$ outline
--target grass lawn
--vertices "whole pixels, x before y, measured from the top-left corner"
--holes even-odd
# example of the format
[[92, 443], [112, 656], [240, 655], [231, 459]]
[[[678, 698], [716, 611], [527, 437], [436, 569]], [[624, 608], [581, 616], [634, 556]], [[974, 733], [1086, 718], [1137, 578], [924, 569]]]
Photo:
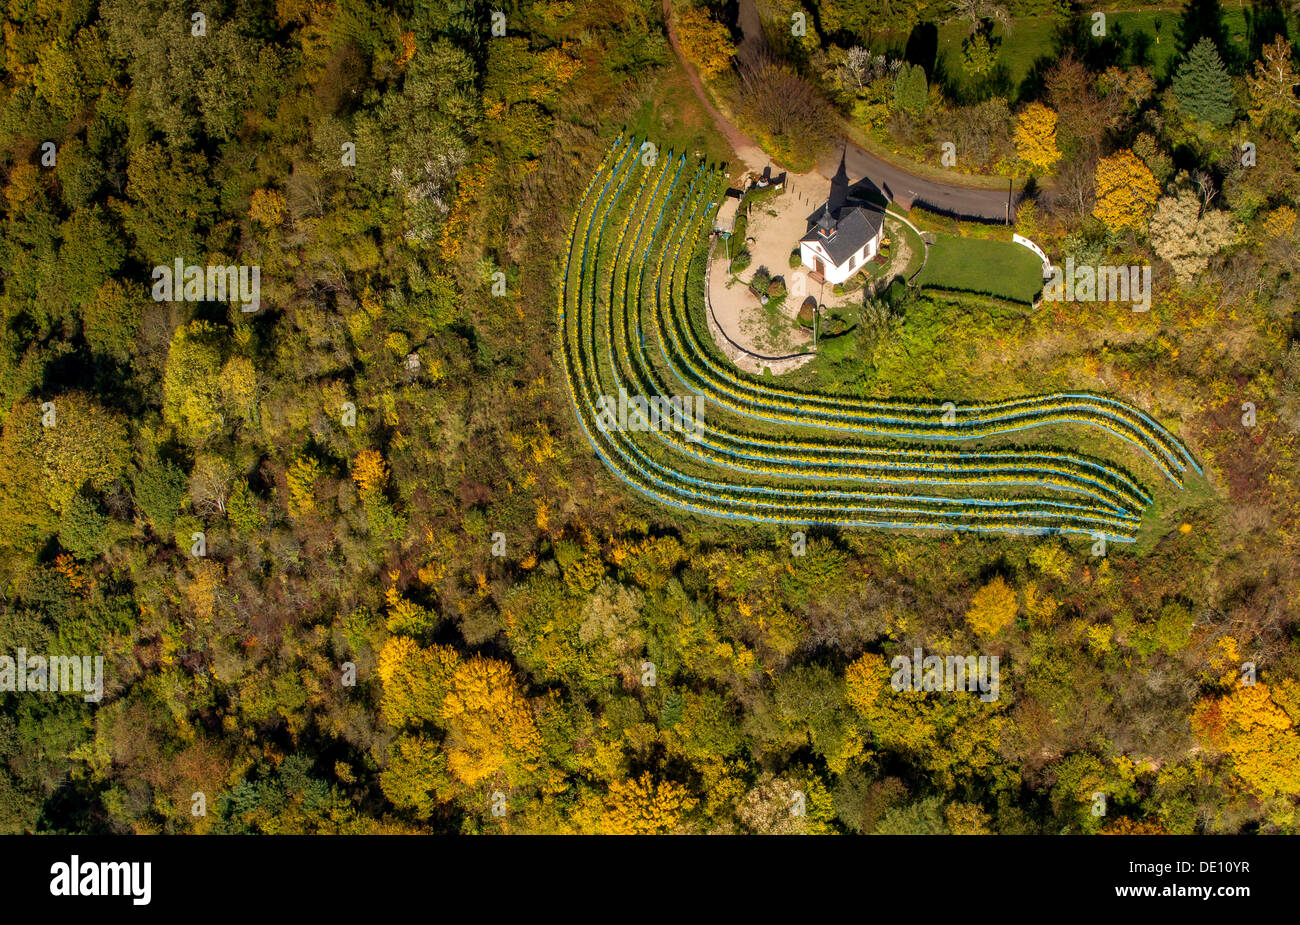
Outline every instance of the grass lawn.
[[[1056, 24], [1051, 16], [1016, 17], [1009, 34], [1001, 24], [994, 27], [994, 38], [1001, 41], [998, 47], [998, 64], [1004, 69], [1012, 87], [1018, 86], [1029, 73], [1037, 59], [1041, 57], [1053, 57]], [[962, 44], [969, 32], [969, 23], [961, 20], [938, 25], [938, 58], [942, 63], [942, 68], [951, 80], [960, 83], [967, 79], [962, 68]]]
[[[1149, 68], [1158, 79], [1166, 76], [1177, 53], [1177, 31], [1179, 15], [1176, 11], [1136, 11], [1106, 13], [1109, 28], [1129, 37], [1129, 60], [1125, 64], [1141, 64]], [[1224, 4], [1222, 22], [1230, 43], [1242, 54], [1247, 53], [1249, 36], [1245, 9], [1231, 8]], [[1159, 22], [1159, 44], [1155, 44]], [[1139, 35], [1143, 38], [1134, 41]], [[1145, 52], [1141, 51], [1145, 43]]]
[[1010, 242], [969, 238], [939, 234], [930, 250], [927, 264], [918, 279], [919, 285], [981, 293], [1030, 304], [1042, 287], [1041, 260], [1026, 248]]

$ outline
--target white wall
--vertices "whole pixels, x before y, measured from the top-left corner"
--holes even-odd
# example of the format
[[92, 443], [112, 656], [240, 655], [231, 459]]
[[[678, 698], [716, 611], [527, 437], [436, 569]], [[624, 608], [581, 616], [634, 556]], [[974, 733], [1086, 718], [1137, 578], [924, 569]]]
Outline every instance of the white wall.
[[834, 266], [826, 256], [807, 242], [801, 242], [801, 264], [811, 270], [816, 270], [816, 260], [821, 258], [824, 268], [824, 277], [829, 284], [841, 284], [859, 271], [864, 263], [874, 257], [878, 251], [879, 235], [869, 241], [866, 246], [857, 253], [851, 271], [847, 260], [841, 267]]

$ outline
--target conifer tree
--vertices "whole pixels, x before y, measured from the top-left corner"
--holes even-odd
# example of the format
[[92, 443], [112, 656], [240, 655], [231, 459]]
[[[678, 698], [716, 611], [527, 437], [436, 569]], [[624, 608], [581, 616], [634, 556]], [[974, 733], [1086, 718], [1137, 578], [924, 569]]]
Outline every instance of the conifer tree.
[[1231, 81], [1216, 47], [1209, 38], [1202, 38], [1190, 51], [1174, 79], [1173, 88], [1180, 107], [1187, 114], [1216, 126], [1228, 125], [1233, 119], [1235, 114]]

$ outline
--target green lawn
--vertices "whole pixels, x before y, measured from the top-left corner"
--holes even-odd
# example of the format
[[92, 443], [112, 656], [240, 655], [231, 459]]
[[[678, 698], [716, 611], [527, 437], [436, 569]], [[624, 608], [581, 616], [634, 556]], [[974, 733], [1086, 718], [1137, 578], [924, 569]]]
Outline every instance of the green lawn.
[[[1129, 60], [1126, 64], [1144, 64], [1159, 78], [1165, 77], [1177, 50], [1176, 34], [1179, 15], [1172, 11], [1136, 11], [1108, 13], [1108, 27], [1126, 33], [1130, 38], [1142, 35], [1146, 44], [1145, 61]], [[1224, 5], [1222, 22], [1230, 43], [1239, 53], [1246, 54], [1249, 38], [1245, 11], [1240, 8], [1230, 8]], [[1137, 59], [1132, 47], [1131, 42], [1129, 59]], [[1159, 28], [1157, 44], [1157, 21]]]
[[1041, 289], [1042, 284], [1041, 261], [1027, 248], [1010, 242], [969, 238], [939, 234], [929, 252], [928, 262], [917, 280], [921, 285], [986, 294], [1030, 304]]
[[[994, 27], [994, 38], [1000, 40], [998, 63], [1004, 69], [1012, 87], [1016, 87], [1027, 76], [1037, 58], [1052, 55], [1056, 28], [1052, 17], [1048, 16], [1016, 17], [1009, 34], [999, 25]], [[938, 59], [942, 62], [945, 73], [954, 81], [961, 82], [966, 79], [962, 67], [962, 42], [969, 33], [969, 23], [962, 20], [938, 25]]]

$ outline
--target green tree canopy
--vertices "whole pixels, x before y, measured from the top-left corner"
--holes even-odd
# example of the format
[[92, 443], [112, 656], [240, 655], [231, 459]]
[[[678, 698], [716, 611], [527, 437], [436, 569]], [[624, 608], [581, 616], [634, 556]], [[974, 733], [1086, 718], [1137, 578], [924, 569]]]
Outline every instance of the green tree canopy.
[[1191, 50], [1174, 78], [1173, 89], [1181, 109], [1190, 116], [1217, 126], [1223, 126], [1231, 123], [1235, 115], [1232, 83], [1218, 51], [1211, 39], [1202, 38]]

